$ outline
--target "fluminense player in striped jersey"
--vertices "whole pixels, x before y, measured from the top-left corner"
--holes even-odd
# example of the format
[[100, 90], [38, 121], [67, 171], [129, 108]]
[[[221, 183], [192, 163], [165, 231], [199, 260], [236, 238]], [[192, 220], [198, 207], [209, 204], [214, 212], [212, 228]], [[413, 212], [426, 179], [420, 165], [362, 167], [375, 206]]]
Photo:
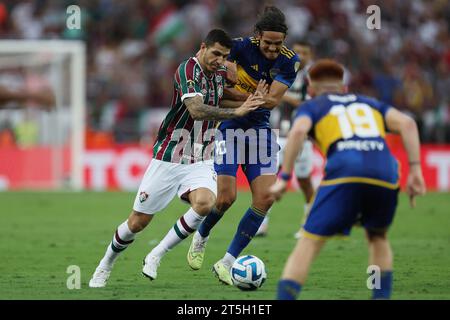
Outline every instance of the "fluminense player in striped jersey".
[[263, 84], [259, 87], [260, 91], [251, 96], [244, 102], [222, 100], [224, 86], [227, 75], [226, 68], [223, 66], [232, 46], [232, 40], [224, 31], [216, 29], [209, 32], [196, 57], [192, 57], [180, 64], [174, 76], [173, 98], [171, 108], [161, 125], [153, 150], [153, 158], [142, 180], [134, 202], [133, 210], [127, 220], [118, 227], [104, 255], [89, 282], [89, 287], [105, 287], [113, 266], [120, 253], [134, 241], [136, 234], [147, 226], [156, 213], [164, 209], [176, 195], [191, 205], [190, 209], [180, 217], [159, 244], [144, 258], [143, 275], [153, 280], [157, 277], [157, 269], [163, 255], [195, 231], [205, 217], [212, 209], [216, 200], [217, 187], [212, 155], [216, 121], [244, 116], [264, 103], [262, 96], [268, 88]]

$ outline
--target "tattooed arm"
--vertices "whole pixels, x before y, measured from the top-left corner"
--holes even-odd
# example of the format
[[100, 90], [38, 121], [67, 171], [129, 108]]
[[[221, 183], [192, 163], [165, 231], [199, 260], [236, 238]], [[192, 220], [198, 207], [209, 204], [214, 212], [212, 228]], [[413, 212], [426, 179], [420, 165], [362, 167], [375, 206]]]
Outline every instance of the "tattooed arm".
[[264, 103], [260, 94], [256, 94], [248, 97], [248, 99], [237, 108], [219, 108], [204, 104], [202, 97], [198, 95], [193, 97], [187, 98], [183, 101], [190, 113], [191, 117], [195, 120], [215, 120], [219, 121], [243, 116], [248, 113], [256, 109]]

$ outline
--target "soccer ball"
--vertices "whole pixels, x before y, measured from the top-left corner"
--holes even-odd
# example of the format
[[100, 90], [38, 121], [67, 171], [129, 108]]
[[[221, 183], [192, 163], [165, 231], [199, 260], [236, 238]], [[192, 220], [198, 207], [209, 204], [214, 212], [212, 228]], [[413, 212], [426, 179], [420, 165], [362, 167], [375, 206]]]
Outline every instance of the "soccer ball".
[[231, 277], [234, 285], [240, 289], [246, 291], [255, 290], [261, 287], [265, 281], [267, 277], [265, 266], [262, 260], [255, 256], [251, 255], [245, 255], [237, 258], [231, 268]]

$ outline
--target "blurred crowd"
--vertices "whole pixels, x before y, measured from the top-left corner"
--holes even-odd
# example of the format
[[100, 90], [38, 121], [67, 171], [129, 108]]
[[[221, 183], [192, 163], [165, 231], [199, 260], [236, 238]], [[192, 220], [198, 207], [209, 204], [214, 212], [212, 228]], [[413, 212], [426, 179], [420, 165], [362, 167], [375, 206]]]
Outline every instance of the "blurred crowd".
[[[133, 142], [152, 139], [158, 127], [161, 116], [171, 103], [173, 72], [180, 62], [196, 52], [202, 39], [210, 28], [222, 27], [233, 37], [252, 35], [256, 18], [266, 4], [276, 5], [285, 13], [289, 28], [287, 40], [288, 45], [295, 39], [307, 40], [313, 46], [316, 57], [333, 57], [345, 65], [350, 75], [350, 91], [372, 95], [413, 115], [417, 121], [423, 142], [450, 143], [450, 0], [333, 0], [280, 0], [276, 1], [242, 0], [87, 0], [81, 1], [47, 0], [24, 1], [0, 0], [0, 39], [81, 39], [87, 43], [87, 92], [89, 133], [93, 138], [101, 134], [116, 142]], [[81, 9], [81, 30], [66, 29], [66, 7], [76, 3]], [[381, 29], [369, 30], [366, 24], [369, 15], [366, 11], [370, 5], [378, 5], [381, 10]]]

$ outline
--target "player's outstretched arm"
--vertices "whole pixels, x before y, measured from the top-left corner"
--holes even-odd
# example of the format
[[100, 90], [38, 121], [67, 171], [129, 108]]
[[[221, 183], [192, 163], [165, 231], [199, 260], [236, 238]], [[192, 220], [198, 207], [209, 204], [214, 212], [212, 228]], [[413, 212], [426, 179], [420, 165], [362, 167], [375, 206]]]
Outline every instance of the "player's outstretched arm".
[[290, 130], [285, 148], [284, 158], [282, 166], [281, 175], [281, 179], [277, 179], [276, 183], [270, 188], [270, 192], [273, 197], [277, 200], [281, 199], [281, 197], [286, 190], [288, 183], [290, 179], [291, 175], [297, 155], [302, 151], [304, 142], [306, 139], [308, 133], [312, 126], [312, 122], [310, 118], [305, 116], [300, 116], [295, 122], [291, 130]]
[[[244, 94], [247, 96], [243, 99], [242, 99], [235, 97], [228, 97], [222, 100], [220, 104], [221, 108], [237, 108], [241, 106], [243, 102], [249, 98], [250, 94]], [[268, 93], [269, 89], [269, 86], [267, 85], [265, 80], [260, 80], [254, 94], [252, 94], [256, 97], [259, 97], [260, 99], [264, 99], [264, 96]], [[235, 91], [240, 93], [238, 90], [234, 89]]]
[[415, 207], [415, 196], [425, 194], [426, 188], [421, 168], [420, 153], [420, 142], [419, 135], [416, 123], [411, 117], [393, 108], [390, 108], [385, 115], [386, 125], [389, 130], [400, 135], [408, 156], [409, 166], [409, 171], [407, 183], [407, 189], [406, 191], [410, 198], [410, 203], [411, 207]]
[[[242, 92], [234, 88], [224, 88], [224, 96], [223, 94], [224, 99], [228, 100], [239, 101], [241, 102], [246, 100], [250, 95], [250, 93]], [[266, 82], [265, 80], [260, 80], [254, 93], [258, 92], [263, 95], [263, 97], [267, 95], [269, 91], [269, 86]], [[241, 105], [236, 103], [235, 103], [234, 107]]]
[[302, 100], [300, 99], [298, 94], [289, 92], [286, 92], [283, 96], [281, 101], [287, 103], [290, 107], [295, 108], [296, 108], [301, 104]]
[[294, 167], [295, 160], [298, 154], [302, 151], [304, 142], [310, 129], [312, 125], [311, 119], [305, 116], [301, 116], [294, 122], [293, 126], [288, 135], [288, 139], [285, 147], [284, 160], [282, 166], [282, 171], [290, 174]]
[[223, 98], [227, 100], [232, 100], [240, 102], [240, 104], [248, 98], [250, 94], [248, 93], [241, 92], [234, 88], [228, 87], [230, 88], [225, 87], [224, 90]]
[[190, 98], [186, 98], [184, 102], [193, 119], [196, 120], [215, 120], [219, 121], [243, 116], [248, 113], [256, 109], [264, 103], [260, 94], [250, 95], [244, 103], [240, 103], [240, 106], [236, 108], [219, 108], [207, 105], [204, 105], [202, 97], [198, 95]]
[[270, 84], [270, 88], [269, 92], [264, 96], [265, 105], [264, 103], [263, 108], [270, 109], [270, 110], [274, 108], [279, 105], [288, 88], [288, 86], [278, 81], [273, 81], [271, 85]]

